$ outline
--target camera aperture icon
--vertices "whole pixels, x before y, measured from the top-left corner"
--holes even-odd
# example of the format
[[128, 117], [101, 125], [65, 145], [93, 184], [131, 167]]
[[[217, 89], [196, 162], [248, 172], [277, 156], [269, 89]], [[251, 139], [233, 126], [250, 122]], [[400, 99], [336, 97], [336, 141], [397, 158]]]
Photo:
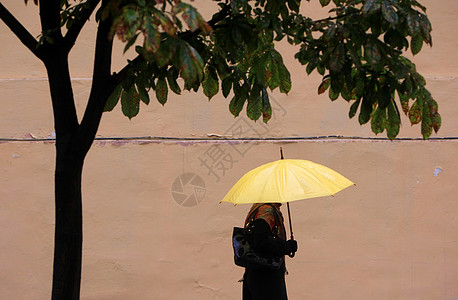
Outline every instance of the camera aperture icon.
[[205, 198], [206, 188], [204, 180], [198, 175], [194, 173], [183, 173], [175, 179], [172, 185], [171, 192], [173, 199], [181, 206], [188, 207], [192, 207], [197, 205]]

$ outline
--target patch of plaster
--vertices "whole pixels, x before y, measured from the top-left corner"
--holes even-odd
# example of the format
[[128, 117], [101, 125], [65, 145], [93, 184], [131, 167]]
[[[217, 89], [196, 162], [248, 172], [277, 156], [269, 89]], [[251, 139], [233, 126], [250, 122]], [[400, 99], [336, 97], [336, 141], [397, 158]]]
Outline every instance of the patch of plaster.
[[436, 177], [442, 172], [442, 168], [438, 167], [436, 167], [433, 173], [435, 177], [436, 175]]

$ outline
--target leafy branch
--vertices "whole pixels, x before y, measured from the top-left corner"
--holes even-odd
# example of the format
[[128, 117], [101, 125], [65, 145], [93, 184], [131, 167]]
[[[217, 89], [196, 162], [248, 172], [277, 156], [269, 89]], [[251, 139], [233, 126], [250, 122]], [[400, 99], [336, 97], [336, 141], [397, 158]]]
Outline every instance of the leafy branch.
[[68, 30], [64, 38], [70, 50], [74, 44], [80, 32], [95, 9], [100, 2], [100, 0], [88, 0], [88, 1], [78, 5], [78, 6], [71, 9], [68, 7], [62, 11], [62, 25], [66, 24], [68, 29]]

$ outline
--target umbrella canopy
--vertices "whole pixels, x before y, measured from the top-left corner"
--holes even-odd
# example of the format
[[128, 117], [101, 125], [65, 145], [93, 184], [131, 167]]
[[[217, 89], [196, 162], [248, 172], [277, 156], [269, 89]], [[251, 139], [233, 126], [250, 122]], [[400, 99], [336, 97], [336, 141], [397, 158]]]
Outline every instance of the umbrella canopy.
[[287, 159], [283, 159], [262, 165], [248, 172], [234, 185], [221, 202], [230, 202], [235, 204], [252, 203], [285, 203], [297, 200], [326, 196], [332, 196], [336, 193], [354, 184], [354, 183], [335, 171], [322, 165], [307, 160]]

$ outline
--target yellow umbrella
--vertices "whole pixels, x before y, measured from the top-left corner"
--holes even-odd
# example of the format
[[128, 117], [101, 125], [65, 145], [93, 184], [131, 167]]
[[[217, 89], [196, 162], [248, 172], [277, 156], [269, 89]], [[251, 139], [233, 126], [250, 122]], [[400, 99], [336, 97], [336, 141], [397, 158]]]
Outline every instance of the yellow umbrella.
[[230, 190], [226, 195], [221, 202], [230, 202], [235, 204], [252, 203], [287, 203], [289, 221], [290, 225], [291, 237], [293, 239], [289, 202], [298, 200], [326, 196], [332, 196], [338, 192], [354, 184], [354, 183], [330, 168], [307, 160], [289, 159], [284, 159], [281, 147], [281, 160], [279, 160], [262, 165], [246, 173]]

